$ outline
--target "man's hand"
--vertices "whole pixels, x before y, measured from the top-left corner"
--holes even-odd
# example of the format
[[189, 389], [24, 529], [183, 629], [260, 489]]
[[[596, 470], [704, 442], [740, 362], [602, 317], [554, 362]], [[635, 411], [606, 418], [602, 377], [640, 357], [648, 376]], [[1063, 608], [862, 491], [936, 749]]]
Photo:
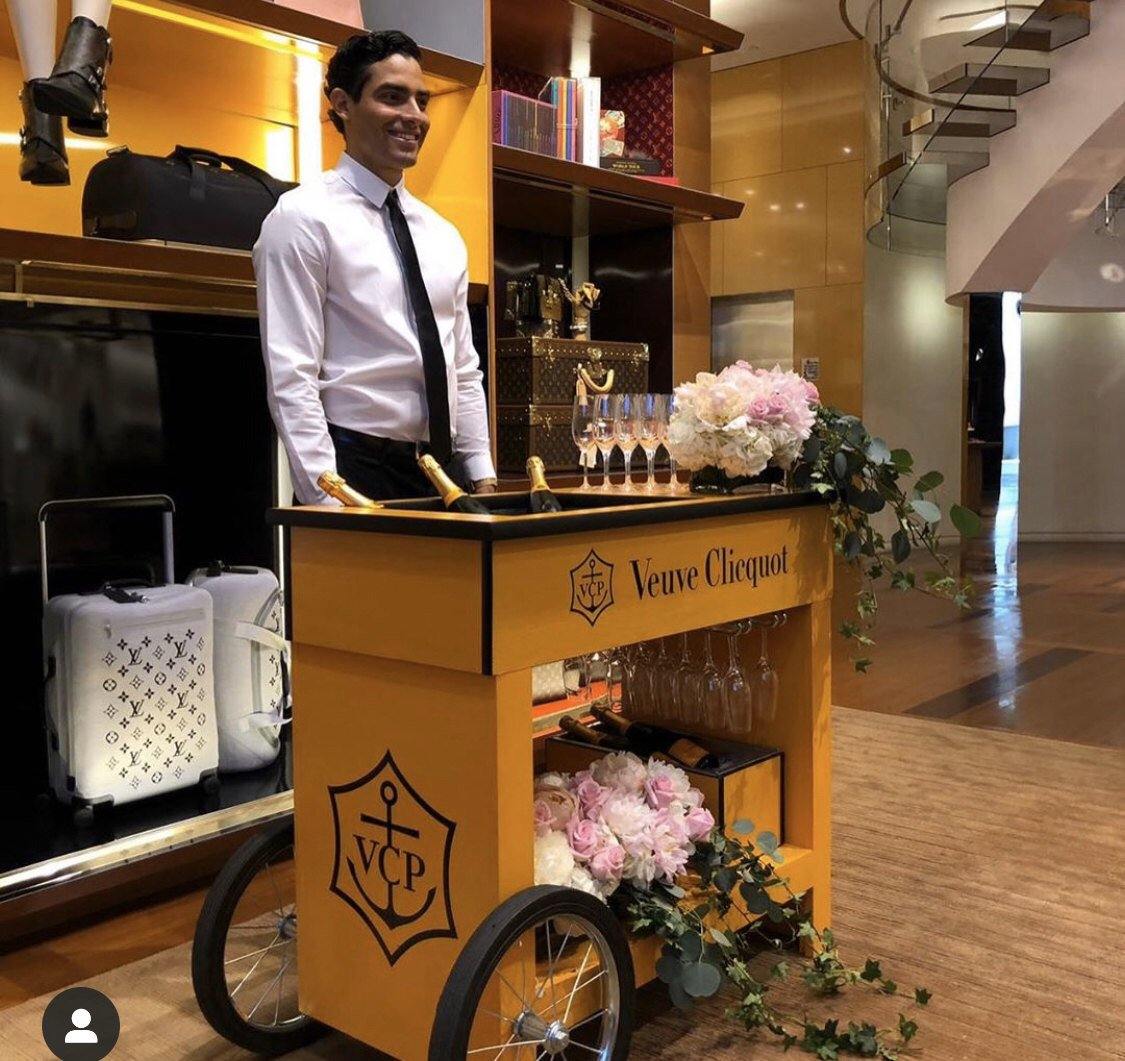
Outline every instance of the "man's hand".
[[491, 478], [475, 481], [472, 485], [474, 494], [493, 494], [497, 492], [497, 480]]

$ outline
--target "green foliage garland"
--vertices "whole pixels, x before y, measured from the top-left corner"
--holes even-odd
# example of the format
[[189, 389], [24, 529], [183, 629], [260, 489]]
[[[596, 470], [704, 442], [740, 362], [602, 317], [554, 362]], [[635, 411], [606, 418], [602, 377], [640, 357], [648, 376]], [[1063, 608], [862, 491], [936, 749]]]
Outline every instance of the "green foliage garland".
[[[875, 643], [870, 635], [878, 610], [876, 587], [887, 576], [893, 589], [904, 591], [915, 589], [953, 601], [959, 608], [968, 609], [973, 591], [972, 583], [953, 574], [949, 557], [939, 550], [938, 527], [943, 515], [934, 493], [945, 480], [939, 471], [929, 471], [909, 483], [915, 461], [907, 449], [890, 449], [882, 439], [872, 436], [859, 418], [822, 405], [817, 411], [817, 422], [793, 471], [792, 482], [797, 489], [812, 489], [828, 498], [836, 552], [860, 572], [862, 586], [856, 597], [856, 618], [842, 623], [839, 632], [857, 647], [853, 663], [857, 671], [866, 672], [873, 661], [863, 652]], [[949, 507], [949, 520], [964, 538], [980, 532], [981, 522], [978, 514], [956, 503]], [[913, 570], [904, 566], [917, 549], [925, 552], [936, 566], [918, 584]], [[889, 508], [897, 524], [888, 541], [870, 518]]]
[[[863, 984], [887, 995], [896, 995], [899, 986], [869, 957], [862, 968], [849, 968], [841, 959], [831, 930], [818, 931], [802, 908], [802, 896], [794, 894], [775, 868], [783, 861], [776, 835], [761, 832], [754, 843], [727, 836], [716, 828], [706, 842], [698, 843], [686, 870], [698, 880], [690, 893], [678, 884], [655, 883], [646, 891], [626, 881], [611, 899], [635, 935], [658, 935], [665, 942], [655, 970], [678, 1008], [690, 1009], [696, 1000], [714, 996], [726, 984], [737, 1000], [727, 1013], [750, 1030], [765, 1029], [780, 1039], [786, 1048], [796, 1047], [826, 1061], [848, 1054], [894, 1061], [918, 1032], [918, 1024], [901, 1012], [896, 1029], [879, 1029], [873, 1022], [853, 1023], [842, 1029], [836, 1019], [817, 1024], [774, 1007], [767, 998], [772, 983], [755, 978], [749, 965], [763, 949], [776, 952], [807, 939], [815, 952], [800, 976], [813, 994], [833, 996], [852, 985]], [[786, 981], [792, 973], [790, 962], [780, 958], [770, 967], [769, 982]], [[925, 988], [914, 988], [914, 1005], [926, 1006], [932, 995]], [[749, 821], [735, 822], [732, 831], [747, 836], [755, 829]], [[783, 893], [780, 903], [770, 893]]]

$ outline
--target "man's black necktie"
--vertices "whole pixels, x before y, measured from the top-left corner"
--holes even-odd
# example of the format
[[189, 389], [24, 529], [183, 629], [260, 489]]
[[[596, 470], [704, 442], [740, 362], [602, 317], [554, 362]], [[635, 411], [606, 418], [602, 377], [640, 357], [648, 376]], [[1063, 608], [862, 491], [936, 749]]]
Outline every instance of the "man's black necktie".
[[385, 200], [392, 231], [398, 247], [401, 265], [417, 330], [422, 358], [429, 419], [429, 452], [444, 465], [451, 459], [452, 451], [448, 384], [445, 357], [431, 303], [424, 282], [415, 247], [406, 218], [400, 205], [396, 190], [392, 190]]

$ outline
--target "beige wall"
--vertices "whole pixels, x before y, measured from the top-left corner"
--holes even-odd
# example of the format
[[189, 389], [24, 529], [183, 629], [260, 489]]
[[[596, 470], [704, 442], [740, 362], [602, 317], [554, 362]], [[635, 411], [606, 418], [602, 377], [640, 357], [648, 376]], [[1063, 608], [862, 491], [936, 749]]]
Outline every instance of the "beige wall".
[[858, 40], [712, 74], [712, 181], [715, 192], [746, 202], [741, 218], [712, 225], [712, 292], [714, 296], [789, 290], [794, 291], [794, 358], [819, 357], [821, 361], [820, 389], [826, 402], [859, 414], [862, 408], [864, 238], [863, 234], [863, 50]]

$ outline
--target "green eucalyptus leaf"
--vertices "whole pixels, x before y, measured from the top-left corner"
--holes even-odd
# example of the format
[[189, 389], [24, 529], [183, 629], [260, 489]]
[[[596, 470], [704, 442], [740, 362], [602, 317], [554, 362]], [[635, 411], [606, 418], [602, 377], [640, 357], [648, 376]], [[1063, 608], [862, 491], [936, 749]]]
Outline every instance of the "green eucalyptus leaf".
[[937, 488], [944, 482], [944, 475], [936, 470], [928, 472], [919, 478], [915, 485], [915, 489], [920, 492], [927, 492]]
[[681, 983], [686, 993], [696, 998], [703, 998], [710, 997], [718, 991], [722, 982], [722, 976], [720, 972], [715, 966], [705, 962], [700, 962], [686, 967]]
[[756, 837], [756, 846], [767, 855], [773, 855], [778, 849], [780, 845], [779, 838], [771, 831], [763, 831]]
[[904, 562], [909, 558], [911, 551], [911, 545], [909, 536], [906, 531], [901, 528], [893, 534], [891, 540], [891, 546], [892, 556], [895, 562], [900, 564]]
[[723, 867], [716, 872], [714, 876], [714, 884], [722, 893], [729, 893], [733, 888], [738, 879], [738, 875], [735, 870], [729, 867]]
[[763, 915], [767, 913], [771, 901], [765, 891], [758, 887], [745, 881], [740, 887], [740, 891], [749, 913], [756, 915]]
[[867, 514], [875, 514], [882, 510], [886, 504], [884, 499], [876, 490], [863, 490], [855, 493], [851, 500], [852, 505]]
[[913, 467], [913, 458], [910, 452], [905, 449], [899, 448], [891, 451], [890, 458], [896, 470], [901, 474], [909, 474]]
[[880, 465], [891, 461], [891, 453], [885, 441], [880, 438], [873, 438], [867, 448], [866, 453], [868, 460], [875, 464]]
[[697, 932], [688, 929], [680, 935], [677, 941], [683, 960], [690, 962], [697, 962], [701, 956], [703, 948], [703, 940]]
[[842, 549], [844, 557], [849, 561], [853, 560], [860, 555], [862, 544], [862, 540], [857, 532], [853, 531], [849, 531], [845, 536]]
[[957, 504], [953, 504], [950, 510], [950, 517], [954, 526], [963, 537], [975, 537], [981, 532], [982, 522], [980, 516], [972, 510]]
[[730, 827], [733, 832], [742, 835], [749, 835], [753, 833], [755, 828], [753, 821], [743, 818], [735, 821]]
[[682, 976], [685, 966], [678, 957], [666, 955], [656, 961], [655, 969], [658, 977], [662, 982], [668, 984], [676, 983]]
[[847, 455], [841, 451], [836, 453], [833, 459], [833, 468], [835, 475], [838, 479], [842, 479], [846, 477], [848, 473], [848, 464]]
[[710, 943], [705, 946], [704, 953], [705, 958], [714, 964], [717, 961], [723, 961], [723, 955], [722, 950], [717, 948], [732, 948], [732, 943], [728, 936], [717, 928], [711, 928], [709, 931], [715, 943]]
[[684, 1011], [690, 1011], [693, 1007], [693, 1001], [690, 995], [687, 994], [679, 980], [668, 985], [670, 999], [677, 1009]]
[[918, 499], [911, 502], [911, 507], [927, 524], [937, 524], [941, 518], [941, 512], [939, 507], [932, 502], [925, 500]]

